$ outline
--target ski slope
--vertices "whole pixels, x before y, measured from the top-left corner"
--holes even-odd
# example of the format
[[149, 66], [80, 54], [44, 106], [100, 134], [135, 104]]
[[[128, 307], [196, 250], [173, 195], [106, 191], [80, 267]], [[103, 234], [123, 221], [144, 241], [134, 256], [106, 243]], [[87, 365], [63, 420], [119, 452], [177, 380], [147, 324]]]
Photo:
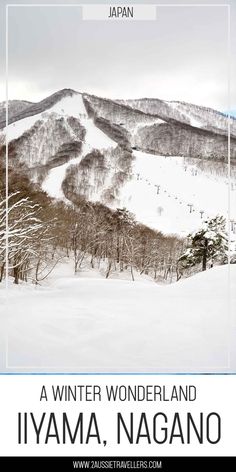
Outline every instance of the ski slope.
[[22, 119], [8, 125], [7, 130], [7, 138], [9, 142], [20, 137], [23, 134], [31, 129], [35, 124], [39, 120], [46, 121], [51, 113], [57, 113], [63, 115], [73, 116], [73, 112], [75, 117], [81, 117], [86, 116], [86, 111], [84, 107], [81, 95], [82, 94], [78, 94], [72, 97], [65, 97], [50, 107], [45, 111]]
[[87, 142], [94, 147], [99, 149], [116, 145], [108, 136], [95, 126], [92, 119], [88, 117], [86, 109], [84, 105], [82, 96], [79, 92], [71, 96], [64, 97], [55, 104], [48, 108], [47, 111], [22, 119], [8, 125], [7, 130], [8, 142], [19, 137], [25, 132], [30, 130], [38, 120], [46, 120], [51, 113], [56, 113], [61, 116], [69, 117], [71, 116], [80, 119], [81, 123], [86, 129]]
[[[133, 213], [138, 221], [150, 227], [168, 234], [176, 234], [184, 236], [198, 229], [207, 218], [212, 218], [219, 214], [224, 216], [227, 221], [229, 205], [229, 190], [226, 165], [223, 173], [200, 168], [195, 160], [178, 156], [161, 156], [149, 154], [139, 151], [134, 151], [134, 157], [131, 175], [119, 190], [119, 195], [115, 202], [109, 206], [113, 208], [124, 207]], [[100, 148], [94, 139], [89, 142], [84, 143], [81, 156], [51, 170], [41, 186], [51, 197], [65, 199], [61, 186], [66, 174], [66, 170], [70, 165], [78, 163], [93, 147]], [[230, 218], [236, 220], [236, 185], [235, 176], [231, 177], [231, 207]], [[100, 193], [94, 184], [94, 190], [89, 197], [91, 201], [99, 201]], [[235, 242], [235, 233], [231, 232], [231, 239]]]
[[86, 133], [81, 154], [77, 157], [60, 166], [55, 167], [50, 170], [42, 184], [42, 188], [50, 197], [68, 201], [65, 196], [62, 190], [62, 184], [66, 176], [66, 171], [71, 165], [78, 164], [84, 156], [94, 149], [102, 150], [103, 149], [114, 148], [118, 145], [98, 128], [94, 124], [93, 120], [88, 117], [86, 109], [83, 102], [82, 95], [79, 93], [72, 97], [65, 97], [53, 107], [54, 112], [79, 118], [82, 126], [86, 129]]
[[[193, 158], [189, 164], [190, 159], [178, 156], [168, 157], [149, 154], [134, 150], [135, 158], [133, 165], [133, 176], [123, 187], [120, 192], [119, 205], [125, 207], [134, 214], [138, 220], [147, 225], [167, 233], [174, 233], [185, 235], [201, 226], [202, 221], [208, 217], [212, 218], [218, 214], [228, 217], [228, 186], [227, 171], [221, 175], [206, 169], [201, 170]], [[236, 206], [232, 205], [231, 212], [231, 217], [236, 219]], [[235, 199], [235, 190], [231, 195]]]
[[[114, 203], [107, 203], [113, 208], [124, 207], [133, 213], [139, 222], [168, 234], [176, 234], [184, 236], [200, 227], [205, 218], [211, 218], [219, 214], [236, 221], [236, 174], [232, 172], [231, 181], [231, 207], [229, 216], [229, 188], [227, 176], [227, 165], [222, 163], [225, 168], [224, 172], [217, 173], [218, 162], [209, 163], [209, 167], [215, 166], [216, 172], [208, 171], [206, 167], [201, 169], [201, 161], [178, 156], [158, 156], [139, 151], [133, 151], [134, 156], [132, 174], [121, 187], [117, 188], [115, 194], [119, 194]], [[50, 197], [68, 201], [63, 193], [62, 186], [67, 170], [71, 165], [78, 164], [85, 155], [94, 149], [107, 150], [117, 147], [117, 143], [96, 127], [92, 118], [89, 118], [81, 93], [74, 92], [72, 96], [64, 96], [44, 112], [17, 121], [8, 126], [8, 140], [10, 141], [19, 137], [31, 128], [39, 119], [46, 122], [52, 114], [59, 117], [64, 117], [68, 133], [72, 140], [77, 139], [67, 120], [68, 116], [79, 119], [86, 132], [81, 153], [69, 161], [49, 170], [42, 184], [42, 188]], [[100, 201], [104, 203], [103, 194], [105, 189], [96, 185], [96, 179], [91, 170], [90, 181], [90, 193], [88, 198], [92, 201]], [[172, 102], [172, 108], [181, 111], [191, 120], [195, 120], [200, 111], [186, 104]], [[107, 156], [106, 167], [111, 170], [104, 182], [109, 189], [113, 184], [113, 173], [114, 161]], [[39, 144], [37, 150], [39, 158], [35, 160], [37, 166], [44, 158]], [[236, 233], [236, 224], [231, 237], [235, 246]], [[191, 124], [196, 126], [199, 124], [191, 121]], [[212, 111], [205, 111], [206, 113], [211, 115]], [[219, 120], [225, 119], [220, 114]], [[139, 127], [140, 123], [133, 125]]]
[[37, 288], [27, 285], [14, 286], [10, 284], [7, 303], [3, 284], [0, 284], [0, 299], [6, 309], [0, 318], [1, 354], [1, 371], [6, 369], [5, 335], [7, 339], [7, 359], [9, 371], [44, 371], [119, 372], [227, 372], [236, 371], [236, 326], [235, 320], [236, 294], [234, 289], [236, 281], [236, 265], [231, 265], [230, 270], [230, 285], [227, 266], [217, 267], [171, 285], [163, 286], [147, 281], [107, 280], [96, 275], [84, 274], [74, 277], [64, 271], [51, 278], [46, 285]]

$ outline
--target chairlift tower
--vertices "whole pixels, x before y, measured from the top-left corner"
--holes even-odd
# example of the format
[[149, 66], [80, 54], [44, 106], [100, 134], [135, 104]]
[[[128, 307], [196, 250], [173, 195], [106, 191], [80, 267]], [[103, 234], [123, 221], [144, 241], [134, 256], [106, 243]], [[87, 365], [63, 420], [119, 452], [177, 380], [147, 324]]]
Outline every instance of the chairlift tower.
[[193, 211], [193, 204], [189, 204], [187, 205], [189, 208], [191, 214]]

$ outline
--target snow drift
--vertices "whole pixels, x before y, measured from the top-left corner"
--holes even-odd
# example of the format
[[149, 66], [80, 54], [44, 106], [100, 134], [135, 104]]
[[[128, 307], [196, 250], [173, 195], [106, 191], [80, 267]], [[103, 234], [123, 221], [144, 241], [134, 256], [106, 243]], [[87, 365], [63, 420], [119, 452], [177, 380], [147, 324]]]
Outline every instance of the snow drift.
[[[159, 286], [153, 282], [145, 281], [110, 280], [98, 279], [96, 273], [91, 272], [85, 276], [71, 277], [63, 275], [52, 278], [47, 286], [34, 288], [26, 285], [14, 286], [10, 285], [7, 296], [4, 289], [0, 290], [1, 301], [6, 303], [6, 318], [1, 317], [2, 348], [1, 357], [1, 370], [38, 371], [123, 372], [231, 372], [236, 370], [236, 333], [234, 315], [236, 297], [234, 289], [236, 279], [236, 265], [231, 265], [229, 270], [228, 266], [220, 266], [168, 286]], [[7, 351], [5, 351], [3, 339], [5, 333], [7, 340]]]

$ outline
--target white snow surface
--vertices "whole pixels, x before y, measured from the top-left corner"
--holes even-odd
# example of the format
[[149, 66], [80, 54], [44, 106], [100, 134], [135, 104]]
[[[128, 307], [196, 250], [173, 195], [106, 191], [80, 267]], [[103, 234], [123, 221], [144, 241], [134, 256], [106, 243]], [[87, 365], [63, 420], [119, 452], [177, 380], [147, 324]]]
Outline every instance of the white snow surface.
[[83, 144], [82, 153], [77, 157], [60, 166], [51, 169], [42, 184], [42, 188], [50, 197], [65, 200], [67, 201], [62, 189], [62, 184], [65, 177], [67, 168], [74, 164], [78, 164], [85, 155], [95, 149], [99, 149], [99, 150], [116, 147], [118, 145], [98, 128], [94, 124], [93, 120], [88, 117], [83, 101], [81, 93], [79, 93], [75, 95], [63, 98], [62, 100], [52, 107], [53, 111], [63, 115], [73, 116], [80, 119], [81, 124], [86, 129], [85, 141]]
[[[226, 177], [202, 170], [195, 164], [193, 158], [191, 164], [186, 162], [186, 158], [178, 156], [168, 157], [149, 154], [139, 151], [134, 151], [135, 157], [133, 164], [133, 177], [125, 183], [120, 192], [119, 205], [125, 207], [135, 215], [137, 219], [146, 225], [164, 232], [185, 235], [199, 228], [206, 218], [211, 218], [219, 214], [227, 218], [228, 212], [228, 182]], [[231, 210], [231, 217], [236, 219], [236, 206], [232, 205]], [[158, 195], [158, 190], [156, 186], [160, 186]], [[201, 211], [204, 211], [201, 218]]]
[[[9, 286], [7, 301], [4, 286], [0, 283], [0, 298], [6, 308], [0, 317], [1, 355], [1, 371], [30, 371], [129, 372], [231, 372], [236, 370], [236, 330], [235, 317], [236, 295], [235, 287], [236, 279], [236, 265], [230, 265], [230, 285], [228, 266], [217, 267], [171, 285], [162, 286], [146, 281], [108, 280], [97, 277], [96, 272], [84, 273], [80, 276], [71, 276], [70, 269], [57, 272], [45, 285], [37, 288], [27, 285]], [[5, 336], [7, 340], [7, 351], [5, 351]]]
[[63, 165], [52, 168], [47, 175], [42, 184], [42, 190], [46, 192], [50, 197], [55, 198], [62, 200], [67, 200], [62, 189], [62, 184], [66, 174], [66, 170], [70, 165], [78, 163], [81, 159], [81, 156], [77, 157], [79, 158], [75, 158], [63, 164]]
[[37, 114], [23, 119], [15, 122], [8, 125], [7, 130], [7, 138], [8, 142], [18, 138], [24, 133], [32, 128], [38, 120], [43, 120], [44, 122], [47, 118], [48, 114], [46, 112], [38, 114]]

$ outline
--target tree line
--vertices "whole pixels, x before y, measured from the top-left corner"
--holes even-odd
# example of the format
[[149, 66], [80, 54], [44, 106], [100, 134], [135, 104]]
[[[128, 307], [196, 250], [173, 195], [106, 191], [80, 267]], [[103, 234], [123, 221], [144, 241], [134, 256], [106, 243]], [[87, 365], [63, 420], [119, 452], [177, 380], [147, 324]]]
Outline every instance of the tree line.
[[[104, 277], [109, 278], [114, 271], [129, 271], [131, 279], [135, 279], [135, 272], [148, 275], [158, 280], [172, 281], [176, 279], [178, 270], [178, 259], [183, 250], [184, 241], [175, 236], [166, 236], [135, 221], [135, 217], [125, 209], [118, 209], [114, 211], [99, 203], [91, 203], [80, 197], [70, 205], [60, 202], [53, 201], [35, 185], [31, 183], [24, 173], [18, 173], [9, 167], [9, 189], [7, 202], [5, 195], [5, 172], [3, 166], [0, 166], [0, 280], [4, 280], [6, 268], [6, 256], [8, 261], [9, 275], [13, 277], [16, 284], [21, 280], [31, 280], [35, 283], [40, 283], [53, 269], [58, 262], [64, 258], [73, 258], [74, 273], [78, 272], [85, 261], [89, 261], [91, 268], [103, 268]], [[8, 230], [6, 235], [6, 222], [8, 218]], [[6, 249], [6, 238], [8, 243]]]
[[58, 262], [66, 258], [73, 259], [73, 268], [75, 275], [86, 263], [102, 272], [107, 279], [115, 272], [129, 272], [133, 281], [136, 274], [145, 274], [160, 282], [172, 282], [200, 270], [205, 270], [209, 261], [212, 266], [214, 261], [224, 262], [227, 245], [224, 229], [225, 222], [222, 216], [205, 223], [203, 229], [185, 239], [155, 231], [137, 222], [132, 214], [123, 207], [114, 211], [99, 203], [92, 203], [79, 196], [74, 197], [73, 205], [51, 200], [37, 185], [31, 183], [26, 175], [9, 168], [9, 189], [7, 201], [5, 195], [5, 172], [3, 166], [0, 166], [0, 282], [6, 277], [6, 260], [8, 264], [8, 272], [16, 284], [23, 280], [40, 284], [53, 270]]

